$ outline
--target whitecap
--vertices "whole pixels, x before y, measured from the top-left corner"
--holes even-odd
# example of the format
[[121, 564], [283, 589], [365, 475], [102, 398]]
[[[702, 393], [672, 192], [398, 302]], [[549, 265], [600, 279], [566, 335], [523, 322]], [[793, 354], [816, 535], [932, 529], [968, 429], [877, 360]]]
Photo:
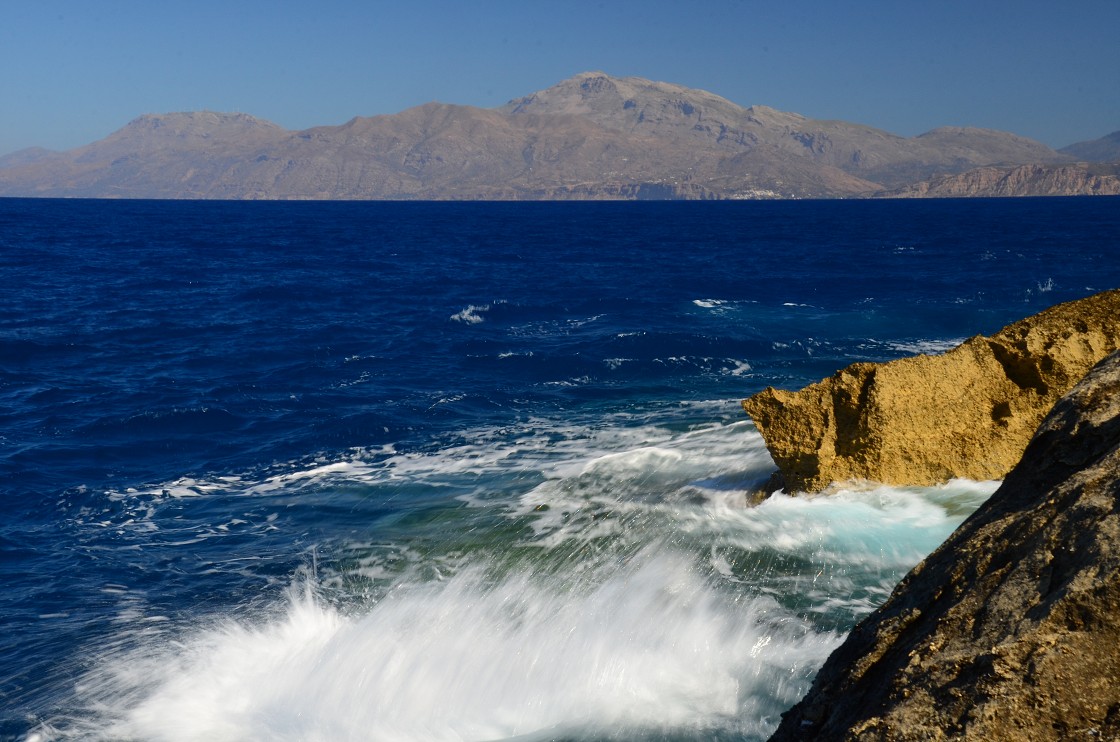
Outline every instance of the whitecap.
[[728, 359], [731, 364], [730, 368], [724, 369], [722, 373], [732, 376], [743, 376], [749, 374], [753, 369], [749, 362], [742, 360]]
[[457, 313], [450, 316], [449, 320], [460, 322], [467, 324], [477, 324], [481, 323], [485, 320], [481, 315], [491, 309], [491, 305], [488, 304], [479, 306], [471, 304]]
[[887, 342], [887, 347], [900, 352], [911, 354], [940, 355], [956, 347], [964, 342], [965, 338], [951, 338], [949, 339], [926, 339], [895, 341]]

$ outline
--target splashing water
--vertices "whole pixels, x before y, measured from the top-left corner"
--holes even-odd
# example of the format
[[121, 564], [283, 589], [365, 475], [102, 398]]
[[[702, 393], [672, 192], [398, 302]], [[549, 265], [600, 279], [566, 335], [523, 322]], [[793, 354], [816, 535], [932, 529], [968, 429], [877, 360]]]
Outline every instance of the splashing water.
[[114, 658], [84, 685], [87, 693], [141, 697], [103, 730], [110, 737], [154, 739], [303, 739], [487, 740], [526, 735], [592, 737], [627, 729], [635, 732], [759, 732], [800, 691], [807, 669], [816, 666], [837, 641], [836, 634], [816, 634], [768, 598], [735, 599], [704, 584], [681, 558], [665, 552], [645, 555], [591, 586], [544, 584], [529, 574], [512, 575], [492, 584], [481, 567], [471, 568], [442, 583], [401, 586], [364, 611], [348, 615], [323, 604], [309, 587], [293, 590], [284, 612], [260, 624], [230, 622], [199, 632], [179, 646], [147, 654], [142, 651]]
[[[823, 497], [774, 496], [757, 507], [746, 508], [744, 484], [766, 471], [766, 461], [743, 453], [762, 446], [750, 426], [735, 423], [677, 430], [649, 426], [608, 438], [571, 432], [562, 459], [541, 459], [524, 436], [509, 437], [517, 453], [489, 445], [490, 459], [474, 459], [480, 471], [534, 470], [541, 482], [500, 497], [465, 494], [461, 540], [445, 537], [439, 554], [397, 549], [391, 566], [380, 543], [350, 543], [351, 558], [311, 570], [272, 608], [189, 630], [147, 630], [103, 655], [78, 686], [96, 718], [70, 724], [65, 735], [162, 740], [270, 738], [279, 740], [718, 739], [763, 739], [806, 689], [816, 669], [854, 621], [882, 601], [902, 573], [925, 554], [992, 490], [989, 484], [958, 482], [939, 488], [875, 488], [839, 490]], [[236, 487], [259, 494], [353, 477], [368, 487], [394, 480], [405, 467], [412, 478], [460, 476], [455, 455], [445, 449], [423, 458], [380, 454], [368, 462], [317, 466], [257, 483], [236, 480]], [[472, 518], [517, 526], [518, 542], [499, 539]]]

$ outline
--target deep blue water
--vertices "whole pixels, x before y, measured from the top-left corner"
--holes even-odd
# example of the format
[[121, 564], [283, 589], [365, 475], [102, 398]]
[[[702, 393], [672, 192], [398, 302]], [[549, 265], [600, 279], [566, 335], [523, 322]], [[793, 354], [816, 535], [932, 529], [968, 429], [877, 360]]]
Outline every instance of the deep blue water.
[[764, 739], [844, 633], [992, 491], [992, 483], [957, 482], [942, 488], [855, 488], [819, 498], [778, 497], [747, 509], [744, 494], [774, 468], [737, 400], [770, 385], [796, 388], [852, 362], [937, 351], [1057, 303], [1120, 286], [1120, 199], [1062, 199], [689, 203], [280, 203], [0, 200], [0, 737], [120, 739]]

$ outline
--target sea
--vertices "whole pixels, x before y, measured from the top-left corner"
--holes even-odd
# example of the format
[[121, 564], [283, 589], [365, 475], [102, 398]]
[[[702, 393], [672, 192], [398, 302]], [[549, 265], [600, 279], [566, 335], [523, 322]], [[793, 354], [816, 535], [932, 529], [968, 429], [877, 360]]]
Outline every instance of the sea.
[[526, 203], [256, 202], [0, 199], [0, 738], [16, 740], [599, 741], [765, 740], [849, 630], [995, 490], [999, 483], [956, 480], [934, 488], [841, 483], [819, 496], [783, 491], [754, 506], [750, 495], [776, 469], [740, 400], [771, 385], [794, 390], [854, 362], [938, 352], [1055, 304], [1120, 286], [1120, 198], [1092, 197], [990, 200]]

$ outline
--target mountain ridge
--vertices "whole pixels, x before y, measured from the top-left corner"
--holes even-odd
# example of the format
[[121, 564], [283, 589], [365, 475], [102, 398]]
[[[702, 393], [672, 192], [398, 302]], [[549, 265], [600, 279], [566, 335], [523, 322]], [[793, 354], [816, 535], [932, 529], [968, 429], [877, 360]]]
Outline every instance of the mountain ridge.
[[861, 124], [820, 120], [759, 105], [744, 107], [715, 94], [670, 83], [587, 71], [493, 109], [433, 102], [392, 114], [353, 118], [343, 124], [292, 131], [246, 113], [187, 112], [141, 115], [103, 139], [66, 152], [25, 151], [0, 158], [0, 196], [280, 199], [551, 199], [574, 198], [817, 198], [868, 197], [981, 166], [1071, 163], [1075, 158], [1013, 133], [963, 127], [941, 127], [909, 139]]
[[1062, 148], [1058, 151], [1086, 161], [1097, 162], [1120, 163], [1120, 129], [1097, 139], [1075, 143]]

